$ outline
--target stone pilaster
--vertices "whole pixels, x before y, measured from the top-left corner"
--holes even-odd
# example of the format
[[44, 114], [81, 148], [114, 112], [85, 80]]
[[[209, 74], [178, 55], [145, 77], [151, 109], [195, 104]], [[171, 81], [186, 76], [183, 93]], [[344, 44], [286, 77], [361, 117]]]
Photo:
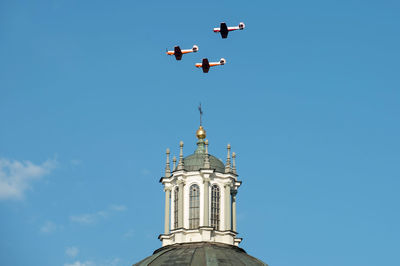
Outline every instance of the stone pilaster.
[[225, 190], [224, 196], [225, 200], [225, 230], [232, 230], [231, 225], [231, 188], [229, 184], [227, 184], [224, 186]]
[[205, 178], [204, 181], [204, 212], [203, 219], [204, 217], [203, 226], [209, 226], [209, 213], [210, 209], [209, 208], [209, 178]]
[[178, 205], [178, 228], [182, 228], [184, 225], [183, 221], [184, 211], [184, 182], [182, 181], [179, 182], [179, 188]]
[[235, 190], [232, 194], [232, 230], [236, 232], [237, 232], [236, 214], [236, 192]]
[[169, 188], [165, 188], [165, 226], [164, 230], [165, 234], [169, 234], [170, 226], [170, 201], [171, 189]]

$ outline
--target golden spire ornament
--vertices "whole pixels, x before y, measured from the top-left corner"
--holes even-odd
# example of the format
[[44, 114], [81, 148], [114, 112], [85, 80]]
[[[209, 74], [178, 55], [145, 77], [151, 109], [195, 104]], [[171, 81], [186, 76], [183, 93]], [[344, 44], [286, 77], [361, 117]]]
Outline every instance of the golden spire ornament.
[[206, 132], [202, 126], [202, 118], [203, 112], [201, 106], [201, 102], [198, 108], [200, 115], [200, 124], [199, 128], [196, 132], [196, 137], [200, 140], [204, 140], [206, 137]]
[[196, 132], [196, 137], [199, 139], [205, 139], [206, 137], [206, 132], [202, 126], [200, 126], [198, 130]]

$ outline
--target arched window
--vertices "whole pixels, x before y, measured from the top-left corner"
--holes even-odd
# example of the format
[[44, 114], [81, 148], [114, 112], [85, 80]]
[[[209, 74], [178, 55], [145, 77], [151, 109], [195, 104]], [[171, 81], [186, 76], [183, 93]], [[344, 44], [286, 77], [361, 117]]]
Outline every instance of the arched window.
[[179, 206], [178, 207], [179, 202], [178, 204], [179, 194], [179, 187], [176, 187], [174, 191], [174, 229], [178, 228], [178, 208]]
[[211, 226], [215, 228], [215, 230], [219, 230], [220, 216], [220, 190], [218, 186], [217, 185], [213, 185], [211, 191]]
[[200, 195], [199, 186], [195, 184], [190, 187], [190, 192], [189, 213], [189, 228], [192, 229], [197, 228], [199, 227], [200, 213], [200, 202], [199, 197]]

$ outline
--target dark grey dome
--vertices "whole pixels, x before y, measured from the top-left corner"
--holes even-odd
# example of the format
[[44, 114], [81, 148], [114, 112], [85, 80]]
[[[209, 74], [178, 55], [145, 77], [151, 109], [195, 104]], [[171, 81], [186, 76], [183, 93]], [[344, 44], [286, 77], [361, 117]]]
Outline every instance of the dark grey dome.
[[188, 243], [176, 244], [163, 247], [154, 251], [153, 255], [133, 265], [136, 266], [170, 266], [175, 265], [186, 266], [197, 265], [195, 266], [204, 265], [222, 265], [229, 266], [227, 265], [253, 266], [262, 266], [260, 265], [268, 266], [267, 264], [249, 255], [242, 249], [236, 246], [219, 243], [199, 242], [195, 243]]
[[[188, 156], [184, 158], [184, 169], [187, 171], [197, 171], [203, 168], [204, 168], [204, 161], [206, 154], [202, 153], [195, 153], [193, 154]], [[213, 155], [209, 155], [210, 167], [210, 168], [215, 170], [217, 172], [224, 173], [225, 167], [222, 161], [221, 161]]]

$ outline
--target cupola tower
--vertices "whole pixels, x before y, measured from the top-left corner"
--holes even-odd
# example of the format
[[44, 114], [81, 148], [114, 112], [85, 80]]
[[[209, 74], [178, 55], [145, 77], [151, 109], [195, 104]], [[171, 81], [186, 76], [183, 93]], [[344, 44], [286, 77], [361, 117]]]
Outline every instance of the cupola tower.
[[209, 153], [209, 144], [206, 138], [206, 132], [200, 122], [200, 128], [196, 131], [197, 147], [192, 155], [184, 157], [182, 140], [179, 144], [179, 158], [173, 157], [173, 166], [170, 165], [170, 150], [166, 149], [166, 157], [165, 174], [160, 180], [164, 188], [165, 194], [165, 204], [164, 233], [158, 236], [162, 243], [162, 247], [154, 251], [152, 255], [133, 265], [135, 266], [184, 265], [192, 266], [203, 265], [269, 265], [247, 254], [243, 249], [238, 246], [242, 239], [237, 237], [236, 208], [236, 195], [241, 183], [238, 178], [235, 159], [237, 154], [231, 152], [231, 145], [227, 144], [227, 156], [225, 164], [220, 160]]
[[236, 197], [237, 191], [241, 184], [236, 173], [235, 156], [233, 152], [231, 160], [231, 147], [229, 143], [227, 146], [227, 155], [226, 164], [214, 156], [209, 153], [209, 143], [206, 139], [206, 131], [201, 125], [196, 133], [197, 140], [197, 147], [193, 154], [186, 157], [183, 156], [183, 142], [180, 142], [180, 146], [179, 161], [177, 166], [170, 168], [170, 152], [167, 148], [166, 159], [165, 176], [159, 181], [163, 184], [165, 193], [165, 220], [164, 233], [159, 236], [163, 246], [179, 243], [200, 242], [215, 242], [228, 244], [238, 246], [242, 238], [236, 238]]

